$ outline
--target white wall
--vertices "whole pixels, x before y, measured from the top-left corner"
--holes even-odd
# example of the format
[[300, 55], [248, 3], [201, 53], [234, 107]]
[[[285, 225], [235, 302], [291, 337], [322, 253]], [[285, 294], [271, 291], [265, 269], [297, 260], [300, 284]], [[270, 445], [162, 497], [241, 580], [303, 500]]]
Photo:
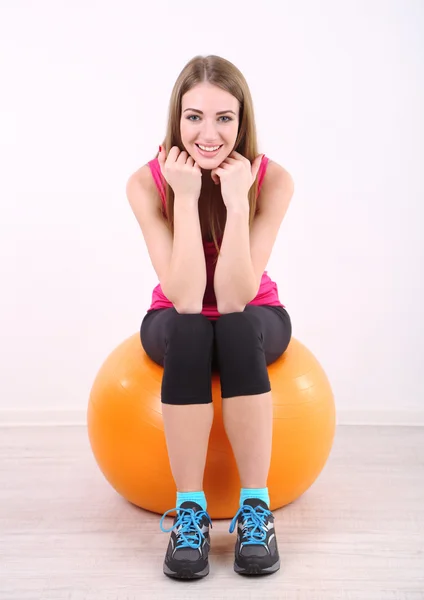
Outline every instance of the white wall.
[[196, 54], [218, 54], [234, 62], [245, 74], [254, 98], [261, 151], [287, 168], [295, 180], [296, 191], [267, 270], [279, 286], [280, 296], [292, 317], [294, 334], [314, 352], [332, 381], [340, 420], [424, 422], [423, 209], [424, 4], [419, 0], [324, 1], [198, 2], [79, 1], [74, 3], [22, 0], [0, 4], [1, 115], [0, 336], [1, 385], [0, 408], [5, 421], [18, 411], [58, 410], [85, 411], [88, 395], [97, 370], [110, 351], [139, 328], [157, 282], [140, 230], [126, 199], [125, 186], [129, 174], [152, 158], [164, 135], [169, 98], [174, 81], [185, 63]]

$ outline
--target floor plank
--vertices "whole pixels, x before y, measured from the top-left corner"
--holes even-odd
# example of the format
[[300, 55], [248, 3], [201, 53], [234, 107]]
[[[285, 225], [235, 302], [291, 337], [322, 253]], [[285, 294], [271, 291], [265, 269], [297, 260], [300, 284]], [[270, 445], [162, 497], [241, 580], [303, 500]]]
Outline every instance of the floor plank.
[[211, 574], [201, 581], [180, 582], [167, 579], [161, 571], [168, 535], [159, 530], [159, 517], [130, 505], [116, 494], [102, 476], [92, 456], [85, 427], [0, 427], [0, 600], [113, 600], [202, 598], [226, 599], [347, 600], [424, 600], [424, 427], [339, 426], [330, 459], [318, 480], [299, 500], [275, 513], [282, 568], [277, 574], [264, 578], [242, 578], [232, 570], [235, 537], [228, 533], [229, 521], [215, 521], [212, 533]]

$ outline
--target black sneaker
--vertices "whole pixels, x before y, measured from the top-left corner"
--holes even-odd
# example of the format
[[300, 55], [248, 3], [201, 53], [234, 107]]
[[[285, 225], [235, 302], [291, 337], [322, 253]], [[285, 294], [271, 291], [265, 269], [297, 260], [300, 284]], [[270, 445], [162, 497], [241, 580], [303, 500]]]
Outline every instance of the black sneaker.
[[237, 573], [249, 575], [259, 575], [272, 573], [280, 569], [280, 562], [274, 524], [274, 517], [264, 501], [257, 499], [246, 499], [232, 520], [230, 527], [230, 534], [234, 531], [236, 522], [238, 522], [234, 569]]
[[[209, 573], [208, 555], [210, 548], [209, 523], [212, 529], [212, 523], [208, 514], [198, 503], [187, 501], [181, 504], [180, 508], [174, 508], [164, 513], [159, 524], [163, 532], [172, 531], [163, 566], [164, 574], [170, 577], [185, 579], [196, 579], [204, 577]], [[167, 530], [162, 527], [163, 520], [167, 514], [174, 511], [178, 511], [172, 527]]]

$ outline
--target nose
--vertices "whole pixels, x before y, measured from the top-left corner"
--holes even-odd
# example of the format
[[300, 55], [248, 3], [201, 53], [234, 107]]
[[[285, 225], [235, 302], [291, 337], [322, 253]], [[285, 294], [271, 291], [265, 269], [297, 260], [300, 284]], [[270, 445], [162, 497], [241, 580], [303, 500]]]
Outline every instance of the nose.
[[202, 139], [203, 139], [205, 143], [212, 144], [217, 141], [218, 137], [215, 124], [213, 121], [205, 120], [204, 122], [204, 126], [202, 134]]

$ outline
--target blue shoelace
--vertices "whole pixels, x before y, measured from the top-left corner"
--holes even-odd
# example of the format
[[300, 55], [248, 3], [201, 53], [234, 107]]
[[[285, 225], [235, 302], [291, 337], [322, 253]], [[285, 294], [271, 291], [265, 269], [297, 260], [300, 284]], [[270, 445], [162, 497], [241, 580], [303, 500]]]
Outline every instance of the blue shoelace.
[[272, 514], [269, 510], [265, 509], [261, 506], [253, 507], [249, 505], [243, 505], [237, 512], [231, 523], [229, 531], [231, 533], [234, 531], [239, 515], [242, 515], [243, 540], [243, 544], [261, 545], [266, 546], [265, 540], [267, 535], [267, 532], [265, 526], [267, 518]]
[[[178, 527], [178, 538], [176, 548], [190, 547], [191, 548], [199, 548], [204, 540], [204, 534], [199, 526], [202, 519], [206, 516], [212, 529], [212, 522], [207, 512], [203, 510], [195, 512], [193, 509], [179, 508], [174, 508], [165, 512], [160, 521], [160, 527], [163, 532], [169, 532]], [[162, 525], [164, 519], [169, 513], [177, 511], [178, 519], [169, 529], [164, 529]]]

